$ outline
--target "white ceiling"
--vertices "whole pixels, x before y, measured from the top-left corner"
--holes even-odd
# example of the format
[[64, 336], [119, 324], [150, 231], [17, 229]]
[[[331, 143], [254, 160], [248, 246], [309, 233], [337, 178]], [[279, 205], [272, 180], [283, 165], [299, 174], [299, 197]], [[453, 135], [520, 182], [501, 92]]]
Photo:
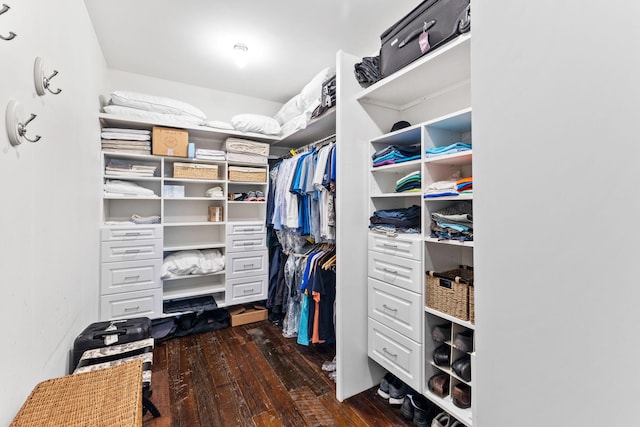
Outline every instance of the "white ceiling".
[[[158, 0], [84, 0], [109, 68], [280, 102], [285, 102], [294, 95], [318, 72], [325, 67], [335, 65], [335, 54], [339, 49], [362, 58], [377, 53], [380, 46], [380, 34], [419, 4], [419, 0], [186, 0], [179, 1]], [[250, 57], [248, 65], [240, 70], [232, 61], [233, 45], [238, 42], [248, 44]]]

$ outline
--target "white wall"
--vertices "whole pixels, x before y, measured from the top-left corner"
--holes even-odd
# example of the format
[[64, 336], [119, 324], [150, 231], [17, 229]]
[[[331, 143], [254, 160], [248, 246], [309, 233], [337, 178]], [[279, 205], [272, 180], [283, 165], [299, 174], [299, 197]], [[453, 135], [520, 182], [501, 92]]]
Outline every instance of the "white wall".
[[[0, 85], [0, 106], [3, 118], [0, 122], [0, 267], [1, 275], [0, 322], [2, 329], [2, 350], [0, 354], [0, 403], [0, 425], [8, 425], [35, 384], [42, 380], [65, 374], [67, 370], [68, 352], [76, 335], [89, 323], [97, 319], [99, 262], [98, 227], [100, 187], [99, 158], [98, 94], [103, 91], [106, 68], [83, 3], [79, 0], [53, 1], [6, 1], [11, 9], [0, 18], [0, 35], [13, 31], [19, 35], [12, 41], [0, 41], [1, 72]], [[5, 108], [10, 98], [20, 101], [26, 113], [34, 113], [38, 116], [29, 126], [28, 136], [42, 135], [41, 141], [33, 144], [27, 142], [15, 148], [11, 146], [6, 135]], [[60, 95], [36, 96], [33, 78], [34, 59], [38, 56], [45, 58], [45, 71], [59, 70], [60, 74], [52, 80], [52, 87], [64, 90]]]
[[620, 1], [609, 4], [573, 0], [525, 2], [500, 0], [473, 3], [472, 78], [474, 165], [474, 189], [477, 349], [474, 427], [606, 426], [637, 425], [640, 342], [637, 337], [640, 289], [637, 278], [640, 200], [636, 192], [640, 154], [638, 135], [640, 87], [639, 26], [632, 23], [640, 11], [638, 2]]
[[110, 69], [108, 74], [109, 78], [107, 91], [103, 95], [108, 100], [112, 91], [119, 90], [129, 90], [176, 99], [186, 102], [203, 111], [209, 120], [220, 120], [228, 122], [235, 114], [247, 113], [260, 114], [271, 116], [277, 113], [282, 104], [257, 98], [175, 82], [117, 70]]

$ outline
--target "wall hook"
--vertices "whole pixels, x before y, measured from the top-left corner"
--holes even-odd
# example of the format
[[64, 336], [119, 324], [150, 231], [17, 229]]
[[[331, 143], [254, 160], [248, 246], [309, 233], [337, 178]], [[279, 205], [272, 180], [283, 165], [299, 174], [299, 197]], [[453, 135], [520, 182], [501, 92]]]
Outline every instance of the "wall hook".
[[[11, 40], [16, 37], [16, 34], [13, 32], [9, 32], [9, 35], [7, 36], [0, 35], [0, 38], [4, 40]], [[7, 4], [3, 4], [1, 9], [0, 10], [0, 15], [1, 15], [7, 12], [10, 8]]]
[[22, 113], [20, 104], [13, 100], [12, 100], [7, 104], [6, 117], [6, 127], [9, 140], [13, 147], [21, 144], [23, 139], [33, 143], [39, 141], [42, 137], [36, 134], [35, 138], [31, 138], [26, 135], [27, 131], [27, 125], [37, 117], [35, 114], [30, 114], [30, 117], [25, 121], [21, 120]]
[[51, 79], [57, 75], [59, 71], [55, 70], [50, 76], [46, 77], [44, 70], [44, 61], [41, 57], [37, 57], [34, 64], [34, 79], [37, 95], [42, 96], [46, 94], [45, 90], [47, 90], [51, 93], [55, 95], [59, 94], [63, 90], [59, 89], [52, 90], [50, 87], [50, 83]]

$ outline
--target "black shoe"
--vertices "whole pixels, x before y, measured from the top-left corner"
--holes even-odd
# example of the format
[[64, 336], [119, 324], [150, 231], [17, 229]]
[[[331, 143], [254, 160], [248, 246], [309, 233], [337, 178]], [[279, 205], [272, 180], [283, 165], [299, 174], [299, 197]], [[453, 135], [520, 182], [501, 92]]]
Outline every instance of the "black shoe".
[[454, 338], [453, 346], [458, 349], [465, 352], [473, 352], [473, 332], [469, 330], [468, 331], [457, 333]]
[[414, 416], [414, 412], [413, 395], [415, 394], [407, 394], [404, 400], [400, 409], [402, 414], [405, 419], [409, 420], [413, 420]]
[[413, 422], [414, 426], [421, 427], [430, 427], [433, 419], [436, 414], [436, 407], [426, 398], [419, 394], [412, 396], [413, 411], [414, 413]]

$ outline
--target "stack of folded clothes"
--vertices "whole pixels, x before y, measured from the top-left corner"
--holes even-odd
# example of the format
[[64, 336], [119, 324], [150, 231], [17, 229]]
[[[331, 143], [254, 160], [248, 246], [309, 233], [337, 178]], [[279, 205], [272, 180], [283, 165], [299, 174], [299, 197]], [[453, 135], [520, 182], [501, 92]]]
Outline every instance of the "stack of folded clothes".
[[431, 236], [440, 240], [448, 240], [473, 241], [473, 220], [472, 203], [469, 201], [461, 201], [443, 209], [436, 211], [431, 214]]
[[399, 146], [391, 145], [383, 149], [377, 151], [372, 155], [373, 167], [404, 162], [412, 160], [420, 159], [420, 146]]
[[383, 210], [376, 210], [370, 218], [370, 224], [369, 228], [373, 231], [386, 232], [420, 233], [420, 224], [421, 220], [420, 215], [421, 210], [420, 206], [414, 205], [407, 208], [403, 208]]
[[226, 161], [226, 153], [220, 150], [202, 149], [195, 149], [195, 157], [196, 159], [216, 161]]
[[228, 137], [225, 142], [228, 163], [238, 163], [262, 165], [266, 165], [268, 161], [269, 151], [269, 145], [267, 144], [240, 138]]
[[460, 142], [457, 142], [450, 145], [442, 147], [434, 147], [426, 149], [426, 157], [428, 158], [446, 155], [455, 153], [459, 152], [468, 151], [472, 149], [472, 145]]
[[396, 181], [395, 192], [419, 192], [421, 189], [421, 171], [416, 171], [407, 175]]
[[472, 176], [468, 176], [470, 177], [462, 178], [456, 181], [456, 187], [459, 194], [469, 194], [473, 193], [473, 181]]
[[116, 128], [103, 128], [101, 131], [102, 145], [102, 151], [107, 152], [135, 154], [150, 154], [151, 150], [151, 132], [147, 130]]

